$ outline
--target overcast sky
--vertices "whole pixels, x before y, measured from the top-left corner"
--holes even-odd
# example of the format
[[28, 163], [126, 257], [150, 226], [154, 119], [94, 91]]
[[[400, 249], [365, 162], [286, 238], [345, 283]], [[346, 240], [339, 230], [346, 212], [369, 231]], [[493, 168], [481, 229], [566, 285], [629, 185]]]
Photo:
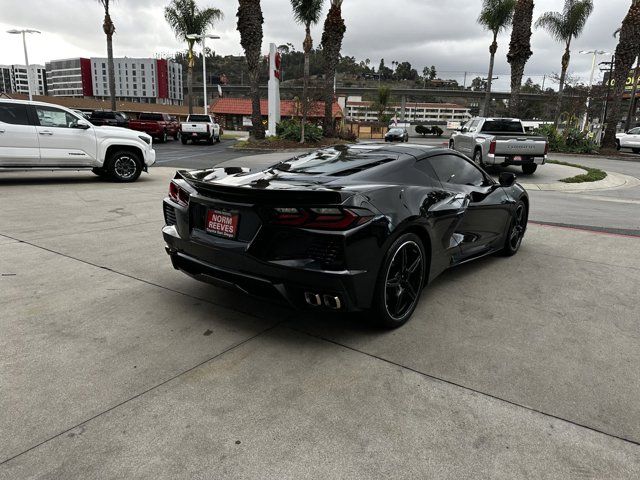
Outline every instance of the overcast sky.
[[[465, 70], [472, 77], [487, 71], [490, 34], [476, 24], [482, 0], [344, 0], [343, 11], [347, 27], [342, 53], [361, 59], [369, 58], [376, 66], [382, 57], [387, 62], [408, 60], [420, 73], [425, 65], [436, 65], [441, 77], [461, 79]], [[8, 28], [27, 27], [42, 30], [42, 35], [31, 35], [28, 41], [30, 62], [44, 64], [46, 60], [83, 56], [106, 56], [105, 37], [101, 29], [103, 13], [97, 0], [52, 0], [46, 3], [41, 0], [0, 0], [0, 64], [25, 63], [20, 36], [4, 33]], [[173, 35], [163, 18], [163, 9], [168, 0], [116, 0], [112, 8], [112, 17], [115, 24], [114, 56], [149, 57], [157, 53], [168, 54], [184, 47]], [[632, 0], [594, 0], [595, 9], [582, 36], [573, 44], [570, 71], [587, 82], [591, 65], [591, 57], [577, 54], [582, 49], [599, 49], [613, 51], [617, 42], [611, 34], [620, 26]], [[262, 0], [265, 22], [264, 49], [266, 54], [270, 42], [280, 44], [291, 42], [301, 49], [303, 29], [293, 23], [289, 0]], [[558, 72], [563, 47], [541, 31], [535, 31], [532, 41], [533, 55], [524, 74], [541, 84], [543, 75]], [[214, 6], [224, 11], [225, 17], [212, 30], [223, 38], [212, 45], [218, 54], [242, 54], [236, 24], [237, 0], [197, 0], [200, 6]], [[510, 31], [499, 40], [496, 68], [497, 88], [508, 86], [509, 67], [506, 60]], [[535, 19], [547, 10], [562, 10], [562, 0], [536, 0]], [[313, 32], [315, 42], [320, 41], [322, 21]]]

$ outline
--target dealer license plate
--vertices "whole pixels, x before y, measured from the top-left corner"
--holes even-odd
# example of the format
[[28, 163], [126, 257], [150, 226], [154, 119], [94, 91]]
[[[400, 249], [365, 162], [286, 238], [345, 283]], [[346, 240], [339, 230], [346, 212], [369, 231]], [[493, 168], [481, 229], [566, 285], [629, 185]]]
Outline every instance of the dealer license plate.
[[513, 159], [515, 161], [522, 161], [523, 157], [522, 159], [522, 156], [514, 156]]
[[239, 224], [239, 214], [216, 210], [207, 210], [206, 231], [209, 233], [226, 238], [235, 239], [237, 236]]

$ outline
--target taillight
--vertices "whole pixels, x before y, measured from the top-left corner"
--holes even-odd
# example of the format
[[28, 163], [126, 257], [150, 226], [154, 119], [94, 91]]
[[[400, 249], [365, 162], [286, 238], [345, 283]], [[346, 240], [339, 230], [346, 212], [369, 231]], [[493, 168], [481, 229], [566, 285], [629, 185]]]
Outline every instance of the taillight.
[[188, 206], [189, 200], [189, 196], [188, 192], [181, 188], [176, 183], [172, 181], [169, 188], [169, 197], [177, 203], [183, 206]]
[[496, 140], [492, 140], [494, 141], [491, 141], [489, 150], [489, 154], [495, 155], [496, 151], [497, 144]]
[[545, 146], [544, 155], [547, 155], [549, 150], [549, 142], [547, 142], [549, 141], [545, 142]]
[[270, 220], [272, 224], [312, 229], [327, 230], [346, 230], [366, 223], [374, 216], [371, 212], [367, 210], [348, 209], [339, 207], [319, 208], [309, 208], [281, 207], [279, 208], [274, 208]]

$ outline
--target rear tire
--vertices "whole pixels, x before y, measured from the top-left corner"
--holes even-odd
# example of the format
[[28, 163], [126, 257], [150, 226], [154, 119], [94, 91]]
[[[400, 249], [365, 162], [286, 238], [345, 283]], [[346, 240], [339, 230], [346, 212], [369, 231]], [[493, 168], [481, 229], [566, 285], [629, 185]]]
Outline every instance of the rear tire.
[[207, 139], [207, 144], [209, 145], [213, 145], [215, 140], [213, 135]]
[[180, 132], [176, 132], [175, 134], [174, 132], [173, 139], [176, 141], [180, 139]]
[[474, 152], [473, 161], [479, 166], [484, 167], [483, 157], [482, 156], [482, 152], [480, 149], [476, 149]]
[[220, 143], [221, 141], [220, 136], [218, 136], [215, 138], [215, 142], [217, 143]]
[[413, 233], [407, 233], [399, 237], [390, 247], [381, 266], [376, 285], [373, 306], [371, 312], [373, 319], [379, 326], [390, 329], [394, 329], [403, 325], [410, 319], [418, 304], [425, 283], [426, 265], [426, 254], [421, 239]]
[[183, 145], [187, 145], [188, 141], [187, 137], [181, 136], [181, 142]]
[[108, 161], [106, 169], [110, 177], [116, 182], [125, 183], [133, 182], [138, 179], [142, 171], [142, 162], [138, 154], [125, 150], [121, 150], [112, 154]]
[[621, 149], [621, 144], [619, 140], [616, 140], [616, 150], [620, 151]]
[[158, 139], [159, 143], [166, 143], [168, 139], [168, 136], [166, 131], [163, 131], [163, 132]]
[[638, 154], [640, 153], [640, 148], [634, 148], [632, 149], [633, 153]]
[[521, 166], [524, 174], [529, 175], [534, 174], [537, 169], [537, 164], [526, 164]]

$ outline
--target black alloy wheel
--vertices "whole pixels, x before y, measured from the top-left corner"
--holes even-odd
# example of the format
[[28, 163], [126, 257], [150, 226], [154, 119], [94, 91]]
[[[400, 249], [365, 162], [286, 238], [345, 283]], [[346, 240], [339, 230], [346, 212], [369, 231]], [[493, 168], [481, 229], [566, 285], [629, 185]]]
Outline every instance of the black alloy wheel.
[[110, 159], [107, 168], [107, 170], [112, 179], [118, 182], [133, 182], [139, 177], [142, 171], [142, 163], [136, 154], [129, 151], [118, 151], [113, 154]]
[[512, 256], [516, 254], [520, 247], [527, 227], [528, 217], [526, 205], [520, 200], [516, 205], [515, 211], [507, 236], [503, 253], [506, 256]]
[[397, 328], [406, 323], [414, 312], [419, 300], [425, 280], [425, 268], [426, 256], [422, 242], [416, 234], [409, 233], [402, 236], [396, 240], [389, 250], [379, 276], [376, 292], [374, 311], [378, 325], [388, 328]]

